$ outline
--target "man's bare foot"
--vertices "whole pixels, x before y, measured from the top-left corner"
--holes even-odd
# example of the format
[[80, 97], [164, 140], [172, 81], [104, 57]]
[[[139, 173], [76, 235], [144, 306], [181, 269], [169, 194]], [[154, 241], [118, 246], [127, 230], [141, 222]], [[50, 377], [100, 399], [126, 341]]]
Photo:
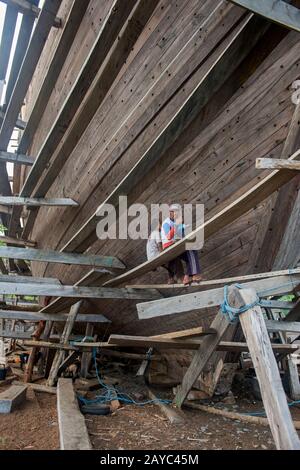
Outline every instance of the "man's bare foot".
[[192, 279], [194, 283], [195, 282], [201, 282], [203, 280], [203, 276], [201, 275], [194, 275]]
[[183, 278], [183, 281], [182, 281], [184, 285], [186, 285], [190, 284], [191, 280], [190, 276], [189, 275], [185, 275]]

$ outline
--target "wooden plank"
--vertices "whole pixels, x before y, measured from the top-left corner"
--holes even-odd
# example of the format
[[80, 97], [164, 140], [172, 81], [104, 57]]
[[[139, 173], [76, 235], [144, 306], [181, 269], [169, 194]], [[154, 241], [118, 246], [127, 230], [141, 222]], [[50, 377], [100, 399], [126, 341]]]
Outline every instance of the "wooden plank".
[[[232, 412], [228, 411], [225, 409], [221, 409], [209, 406], [198, 404], [192, 402], [186, 401], [185, 406], [193, 409], [198, 410], [212, 414], [222, 416], [226, 418], [257, 425], [269, 426], [268, 419], [263, 417], [253, 416], [240, 413]], [[296, 421], [293, 421], [295, 428], [299, 430], [300, 428], [300, 420]]]
[[[286, 170], [276, 170], [268, 176], [264, 178], [252, 188], [247, 191], [233, 202], [198, 227], [187, 236], [173, 245], [163, 251], [160, 255], [149, 261], [147, 261], [125, 273], [107, 282], [106, 285], [117, 285], [135, 278], [144, 274], [162, 265], [175, 258], [186, 250], [186, 245], [188, 241], [193, 241], [203, 230], [205, 233], [206, 240], [220, 230], [240, 217], [253, 207], [257, 205], [293, 178], [297, 173], [296, 171]], [[300, 155], [300, 149], [289, 160], [299, 159]]]
[[273, 169], [271, 170], [278, 169], [276, 170], [283, 169], [295, 170], [299, 171], [300, 169], [300, 162], [292, 162], [288, 160], [283, 159], [261, 158], [257, 158], [256, 161], [256, 168], [261, 169]]
[[[41, 9], [29, 1], [27, 0], [1, 0], [2, 3], [13, 6], [18, 9], [21, 13], [26, 14], [31, 14], [35, 16], [36, 18], [39, 16]], [[60, 28], [61, 26], [61, 19], [55, 16], [53, 26]]]
[[13, 244], [17, 246], [22, 246], [35, 247], [37, 243], [31, 240], [26, 240], [13, 237], [5, 236], [0, 236], [0, 242], [2, 242], [8, 244]]
[[[71, 333], [75, 323], [76, 318], [82, 306], [83, 301], [80, 301], [71, 307], [69, 314], [62, 333], [60, 339], [60, 344], [68, 343]], [[47, 382], [47, 386], [53, 386], [57, 383], [57, 378], [58, 370], [64, 358], [64, 350], [60, 350], [56, 352], [52, 365]]]
[[[137, 304], [137, 308], [139, 319], [145, 319], [167, 315], [173, 315], [179, 313], [211, 307], [219, 306], [223, 302], [224, 296], [224, 292], [223, 288], [218, 288], [209, 290], [171, 297], [153, 301]], [[258, 291], [260, 297], [268, 297], [271, 295], [282, 295], [292, 291], [299, 285], [300, 279], [300, 275], [297, 274], [289, 276], [281, 276], [242, 283], [245, 288], [253, 288]]]
[[116, 258], [112, 256], [107, 256], [71, 253], [63, 253], [52, 250], [45, 250], [30, 248], [6, 247], [0, 245], [0, 257], [5, 258], [19, 259], [23, 260], [55, 263], [86, 266], [102, 267], [118, 269], [124, 269], [124, 264]]
[[32, 166], [34, 162], [34, 158], [23, 154], [9, 152], [1, 151], [0, 154], [0, 161], [3, 162], [8, 162], [21, 165]]
[[73, 384], [71, 379], [60, 378], [58, 382], [57, 393], [57, 405], [60, 441], [60, 446], [61, 450], [91, 450], [92, 447], [89, 438], [84, 417], [80, 412], [76, 395], [73, 388]]
[[34, 72], [44, 46], [46, 40], [53, 24], [54, 19], [61, 3], [59, 0], [46, 0], [40, 14], [28, 47], [9, 103], [8, 104], [0, 132], [0, 149], [6, 151], [16, 122], [29, 86]]
[[0, 269], [2, 274], [4, 275], [8, 275], [8, 271], [2, 259], [0, 257]]
[[[0, 310], [0, 319], [15, 319], [19, 320], [36, 322], [41, 321], [45, 321], [66, 322], [68, 314], [64, 313], [60, 314], [49, 314], [38, 312], [23, 311], [13, 310]], [[111, 323], [104, 315], [100, 314], [79, 314], [76, 318], [76, 322], [87, 323], [85, 322], [94, 323]]]
[[42, 198], [32, 198], [22, 197], [4, 196], [0, 196], [0, 205], [17, 206], [27, 206], [32, 207], [49, 206], [72, 207], [78, 207], [79, 205], [77, 202], [70, 198], [52, 198], [48, 199]]
[[37, 340], [38, 341], [32, 340], [24, 340], [23, 344], [27, 347], [38, 348], [46, 348], [58, 350], [71, 351], [77, 351], [80, 349], [70, 344], [66, 344], [54, 343], [49, 341], [45, 341]]
[[282, 321], [270, 320], [265, 320], [266, 326], [268, 331], [271, 332], [284, 332], [299, 333], [300, 335], [300, 322], [295, 321], [295, 322]]
[[[92, 355], [91, 352], [85, 352], [83, 353], [82, 354], [81, 363], [80, 376], [86, 378], [87, 378], [88, 374], [89, 367], [92, 359]], [[85, 332], [85, 336], [90, 337], [93, 335], [94, 327], [91, 323], [87, 323]]]
[[181, 415], [179, 411], [173, 408], [169, 405], [167, 405], [158, 400], [156, 396], [147, 386], [147, 390], [149, 398], [159, 407], [162, 412], [167, 418], [171, 424], [182, 424], [185, 422], [184, 415]]
[[23, 187], [20, 195], [25, 197], [30, 196], [47, 165], [56, 148], [75, 114], [79, 105], [87, 92], [105, 58], [117, 37], [129, 14], [137, 0], [131, 0], [124, 2], [121, 0], [115, 0], [100, 30], [76, 81], [70, 91], [61, 109], [46, 138]]
[[212, 328], [206, 329], [202, 327], [197, 327], [193, 328], [180, 331], [172, 332], [158, 335], [152, 336], [152, 338], [159, 339], [179, 339], [190, 338], [196, 336], [202, 336], [210, 334], [214, 334], [216, 333]]
[[[26, 127], [26, 122], [19, 118], [18, 118], [15, 124], [15, 126], [17, 129], [24, 130]], [[2, 123], [5, 115], [4, 111], [0, 108], [0, 123]]]
[[[197, 350], [202, 349], [207, 347], [205, 354], [209, 355], [209, 349], [206, 343], [210, 343], [214, 344], [213, 339], [216, 340], [218, 336], [218, 332], [214, 335], [208, 335], [202, 340], [191, 339], [187, 340], [157, 339], [155, 337], [139, 336], [121, 335], [111, 334], [107, 344], [108, 347], [115, 346], [140, 347], [145, 348], [154, 347], [158, 349], [176, 349]], [[249, 350], [247, 343], [226, 341], [219, 342], [212, 351], [241, 352], [248, 352]], [[299, 349], [299, 345], [295, 344], [280, 344], [274, 343], [272, 346], [274, 352], [285, 354], [293, 353]], [[103, 347], [103, 343], [99, 342], [90, 343], [86, 342], [78, 342], [74, 341], [74, 346], [79, 347]], [[201, 372], [194, 379], [194, 383], [197, 379]], [[214, 325], [212, 328], [217, 329]]]
[[[182, 133], [196, 117], [214, 94], [219, 90], [221, 86], [251, 50], [265, 30], [266, 25], [258, 25], [255, 19], [250, 15], [239, 26], [231, 38], [222, 49], [209, 70], [201, 80], [185, 102], [171, 120], [166, 125], [159, 135], [145, 152], [134, 166], [107, 198], [100, 207], [106, 204], [111, 204], [118, 208], [119, 196], [128, 195], [139, 183], [143, 182], [145, 176], [163, 156], [165, 152], [178, 138]], [[70, 251], [77, 250], [84, 251], [92, 242], [96, 241], [96, 226], [99, 220], [98, 213], [98, 209], [61, 250], [64, 251]], [[124, 280], [132, 279], [126, 277]]]
[[74, 286], [61, 286], [42, 284], [40, 285], [36, 284], [14, 283], [0, 282], [0, 294], [26, 295], [43, 296], [83, 298], [109, 298], [116, 299], [139, 300], [159, 299], [161, 296], [158, 291], [148, 290], [145, 291], [122, 288], [88, 287]]
[[177, 392], [174, 401], [176, 405], [180, 408], [194, 384], [204, 369], [210, 358], [217, 348], [223, 335], [229, 327], [227, 320], [221, 313], [218, 313], [212, 323], [210, 327], [217, 331], [215, 335], [206, 336], [200, 345], [198, 344], [197, 350], [188, 369], [185, 374], [181, 385], [177, 387]]
[[[74, 286], [95, 286], [100, 285], [106, 280], [110, 277], [114, 275], [114, 273], [112, 270], [100, 269], [93, 269], [76, 282]], [[66, 309], [70, 308], [71, 305], [76, 302], [76, 299], [59, 297], [54, 299], [51, 303], [42, 309], [41, 312], [50, 313], [55, 313], [60, 312]]]
[[[125, 3], [121, 2], [123, 10], [132, 6], [132, 11], [120, 33], [118, 39], [107, 52], [107, 57], [105, 57], [105, 64], [101, 68], [94, 81], [78, 107], [79, 97], [75, 96], [75, 102], [78, 108], [74, 118], [70, 124], [69, 128], [65, 134], [58, 151], [55, 152], [55, 159], [53, 163], [46, 173], [45, 177], [34, 191], [33, 195], [37, 197], [41, 197], [45, 195], [59, 173], [60, 170], [76, 146], [110, 88], [126, 60], [130, 52], [159, 1], [157, 0], [142, 0], [134, 1], [130, 0]], [[22, 195], [29, 195], [28, 189], [30, 178], [36, 179], [36, 184], [41, 173], [34, 175], [34, 166], [22, 190]], [[32, 227], [37, 213], [32, 213], [29, 217], [26, 226], [23, 234], [30, 233]], [[53, 147], [52, 145], [50, 154], [46, 140], [44, 154], [42, 149], [39, 154], [37, 161], [43, 158], [50, 158]], [[103, 55], [103, 44], [101, 44], [101, 53], [98, 51], [98, 59]], [[111, 24], [109, 30], [113, 29]], [[113, 15], [116, 16], [116, 10]], [[124, 23], [126, 18], [123, 18]]]
[[0, 48], [0, 81], [4, 81], [7, 75], [7, 71], [11, 50], [17, 19], [18, 14], [18, 10], [12, 5], [8, 5], [6, 9], [3, 26]]
[[[300, 449], [300, 441], [294, 427], [281, 380], [277, 364], [272, 350], [270, 341], [261, 308], [257, 306], [248, 310], [244, 313], [240, 315], [240, 321], [249, 349], [258, 380], [262, 397], [267, 416], [275, 443], [278, 450], [291, 450]], [[237, 308], [255, 302], [257, 295], [254, 289], [242, 289], [240, 290], [235, 287], [231, 287], [231, 299], [229, 295], [230, 305]]]
[[291, 274], [300, 274], [300, 268], [298, 268], [267, 272], [254, 274], [237, 276], [233, 277], [219, 279], [207, 280], [196, 283], [193, 283], [188, 286], [181, 284], [174, 284], [170, 285], [166, 284], [131, 284], [125, 287], [130, 287], [135, 289], [142, 288], [144, 289], [149, 288], [166, 289], [168, 290], [185, 288], [186, 289], [192, 289], [190, 288], [198, 289], [204, 287], [221, 284], [222, 285], [251, 280], [255, 280], [281, 276], [287, 276]]
[[280, 0], [263, 0], [265, 1], [257, 0], [229, 0], [233, 3], [237, 5], [245, 8], [269, 20], [289, 29], [294, 30], [300, 32], [300, 13], [299, 9], [291, 5], [284, 1]]
[[[57, 391], [58, 390], [54, 387], [48, 387], [45, 385], [32, 383], [28, 383], [27, 385], [26, 383], [26, 387], [31, 389], [37, 392], [44, 393], [46, 393], [56, 395]], [[14, 380], [13, 385], [24, 385], [23, 383], [16, 380]]]
[[48, 284], [61, 285], [61, 283], [58, 279], [54, 278], [46, 278], [28, 276], [14, 275], [0, 275], [0, 282], [19, 283], [27, 283]]
[[299, 376], [298, 367], [295, 361], [294, 360], [292, 355], [290, 355], [286, 357], [288, 367], [289, 375], [290, 395], [292, 399], [293, 400], [300, 400], [300, 383]]
[[0, 393], [0, 413], [3, 414], [11, 413], [15, 409], [26, 399], [26, 393], [27, 387], [25, 386], [13, 385], [3, 392]]
[[[35, 18], [31, 15], [23, 15], [20, 26], [14, 51], [11, 64], [8, 82], [6, 88], [5, 93], [4, 104], [5, 108], [9, 101], [13, 90], [28, 46], [32, 32], [35, 21]], [[39, 0], [32, 0], [32, 5], [37, 5], [39, 2]]]
[[44, 78], [31, 112], [24, 132], [22, 135], [18, 151], [21, 153], [26, 153], [32, 141], [35, 132], [41, 118], [45, 110], [50, 97], [59, 75], [57, 71], [62, 69], [63, 65], [70, 50], [72, 44], [87, 8], [89, 3], [88, 1], [74, 0], [71, 6], [70, 12], [65, 22], [63, 31], [62, 31], [58, 46], [55, 50], [46, 74]]

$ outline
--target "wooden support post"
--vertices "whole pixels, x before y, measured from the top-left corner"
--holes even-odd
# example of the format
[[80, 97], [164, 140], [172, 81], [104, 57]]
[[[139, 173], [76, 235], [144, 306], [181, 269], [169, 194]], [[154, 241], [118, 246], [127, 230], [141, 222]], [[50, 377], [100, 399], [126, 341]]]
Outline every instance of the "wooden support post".
[[[30, 353], [28, 361], [26, 367], [24, 377], [24, 382], [26, 383], [31, 382], [31, 378], [32, 378], [34, 364], [36, 355], [38, 351], [38, 347], [34, 346], [33, 346]], [[38, 341], [44, 330], [45, 326], [45, 321], [40, 321], [39, 326], [35, 332], [34, 341], [34, 342]]]
[[219, 312], [216, 316], [211, 325], [211, 326], [216, 332], [216, 334], [206, 336], [194, 356], [190, 366], [187, 371], [183, 379], [182, 384], [178, 387], [176, 396], [175, 397], [175, 404], [179, 407], [181, 407], [188, 394], [212, 355], [216, 349], [222, 337], [230, 325], [224, 315]]
[[[249, 349], [260, 387], [261, 394], [273, 437], [275, 442], [276, 448], [282, 450], [293, 450], [300, 449], [300, 441], [294, 427], [275, 358], [271, 346], [261, 307], [257, 306], [248, 310], [240, 315], [240, 321]], [[229, 296], [229, 304], [236, 308], [239, 308], [245, 305], [252, 304], [257, 298], [256, 292], [252, 289], [239, 289], [231, 286]]]
[[[88, 372], [92, 357], [92, 354], [89, 352], [83, 352], [82, 354], [80, 375], [85, 378], [87, 378], [88, 374]], [[86, 327], [85, 336], [89, 337], [93, 335], [94, 327], [91, 323], [87, 323]]]
[[293, 401], [294, 400], [300, 400], [300, 385], [298, 369], [297, 365], [293, 360], [293, 359], [292, 355], [288, 355], [287, 358], [287, 362], [289, 374], [290, 395]]
[[[78, 301], [75, 305], [71, 307], [69, 315], [67, 320], [60, 340], [60, 344], [64, 344], [67, 343], [75, 322], [77, 314], [78, 314], [81, 307], [83, 301]], [[64, 357], [64, 350], [58, 350], [55, 355], [47, 383], [48, 386], [54, 386], [57, 380], [57, 376], [59, 368]]]

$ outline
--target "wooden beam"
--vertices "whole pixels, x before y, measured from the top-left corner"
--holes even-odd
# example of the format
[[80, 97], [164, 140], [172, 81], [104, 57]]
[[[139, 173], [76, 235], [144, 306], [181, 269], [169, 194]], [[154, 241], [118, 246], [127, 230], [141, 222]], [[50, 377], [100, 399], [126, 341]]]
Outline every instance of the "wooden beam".
[[[69, 342], [69, 338], [73, 329], [75, 322], [77, 316], [82, 306], [83, 301], [80, 301], [71, 307], [69, 314], [62, 333], [60, 339], [60, 344], [64, 344]], [[64, 358], [64, 350], [58, 350], [55, 355], [49, 375], [47, 382], [47, 386], [53, 386], [57, 383], [57, 378], [58, 370]]]
[[[30, 39], [35, 21], [35, 18], [31, 15], [23, 15], [22, 18], [15, 47], [11, 65], [9, 77], [5, 92], [4, 106], [6, 106], [10, 99], [13, 90], [25, 55]], [[39, 0], [32, 0], [32, 4], [36, 6], [39, 2]]]
[[[127, 195], [143, 180], [146, 173], [150, 171], [164, 155], [168, 148], [175, 143], [184, 130], [189, 126], [208, 102], [213, 95], [217, 92], [226, 80], [247, 55], [254, 46], [265, 30], [266, 25], [258, 25], [255, 19], [250, 15], [235, 29], [230, 38], [219, 52], [210, 69], [201, 80], [173, 118], [166, 125], [159, 135], [145, 152], [134, 166], [102, 204], [111, 204], [118, 208], [119, 196]], [[98, 209], [62, 249], [62, 251], [84, 251], [92, 242], [96, 241], [96, 224], [99, 222]]]
[[0, 205], [16, 206], [37, 207], [43, 206], [72, 207], [78, 207], [79, 205], [77, 202], [70, 198], [52, 198], [48, 199], [40, 198], [15, 197], [11, 196], [0, 196]]
[[34, 162], [34, 158], [23, 154], [19, 154], [10, 152], [0, 151], [0, 161], [3, 162], [8, 162], [16, 164], [23, 165], [32, 166]]
[[[300, 441], [293, 424], [278, 368], [273, 352], [261, 308], [257, 306], [248, 310], [240, 315], [240, 321], [249, 349], [259, 384], [264, 406], [274, 440], [278, 450], [291, 450], [300, 449]], [[257, 295], [254, 289], [242, 289], [240, 290], [235, 287], [231, 287], [232, 301], [229, 300], [231, 305], [236, 308], [251, 304], [256, 301]]]
[[[162, 265], [175, 258], [186, 250], [186, 246], [187, 242], [192, 241], [204, 230], [206, 240], [220, 230], [240, 217], [253, 207], [257, 205], [293, 178], [297, 173], [297, 171], [285, 170], [276, 170], [263, 179], [252, 188], [247, 191], [233, 202], [198, 227], [187, 236], [163, 251], [163, 252], [152, 260], [147, 261], [125, 273], [107, 282], [106, 285], [117, 285], [135, 278], [144, 274]], [[290, 157], [290, 161], [299, 159], [300, 155], [300, 150]]]
[[57, 395], [57, 406], [59, 430], [60, 442], [60, 446], [61, 450], [91, 450], [92, 448], [86, 426], [85, 420], [78, 407], [78, 401], [74, 392], [72, 380], [62, 378], [58, 380]]
[[[102, 269], [92, 269], [73, 285], [80, 287], [81, 286], [96, 286], [100, 285], [111, 276], [115, 275], [112, 270]], [[58, 297], [51, 302], [41, 310], [41, 312], [48, 313], [55, 313], [65, 311], [70, 308], [70, 306], [76, 302], [76, 299], [68, 298]]]
[[288, 160], [283, 159], [263, 158], [257, 158], [256, 161], [256, 168], [261, 169], [273, 169], [271, 170], [278, 169], [276, 170], [282, 169], [295, 170], [299, 171], [300, 169], [300, 162], [292, 162]]
[[[62, 119], [68, 119], [69, 126], [62, 141], [60, 136], [62, 127], [53, 125], [53, 133], [48, 134], [55, 140], [56, 145], [61, 144], [55, 154], [55, 160], [51, 166], [46, 172], [44, 179], [35, 187], [41, 175], [41, 167], [38, 171], [38, 164], [42, 164], [44, 171], [45, 167], [45, 159], [49, 160], [55, 149], [54, 144], [47, 139], [37, 158], [37, 168], [33, 167], [31, 172], [22, 190], [22, 195], [29, 195], [34, 190], [33, 196], [40, 197], [45, 195], [74, 149], [106, 95], [126, 60], [132, 48], [158, 3], [158, 0], [131, 0], [126, 2], [116, 1], [117, 7], [111, 11], [114, 17], [111, 21], [108, 32], [112, 40], [110, 46], [106, 48], [105, 27], [103, 31], [103, 38], [100, 51], [97, 52], [97, 63], [105, 58], [105, 63], [99, 71], [85, 96], [79, 101], [77, 85], [75, 84], [66, 103], [67, 112], [63, 107], [62, 116], [58, 116], [57, 123]], [[23, 234], [30, 233], [33, 224], [37, 213], [33, 213], [29, 216]], [[69, 116], [67, 111], [69, 104], [75, 98], [76, 110]], [[116, 31], [120, 33], [118, 39], [111, 35], [116, 25]], [[87, 88], [85, 83], [79, 88], [80, 93]], [[99, 45], [97, 39], [93, 50], [97, 51]], [[118, 8], [121, 13], [118, 18]], [[91, 52], [91, 59], [94, 53]], [[106, 49], [106, 57], [104, 54]]]
[[[88, 373], [92, 358], [92, 356], [91, 352], [83, 352], [82, 354], [81, 361], [80, 376], [86, 378], [88, 377]], [[88, 322], [86, 325], [85, 336], [88, 337], [92, 337], [94, 330], [94, 325]], [[97, 337], [94, 338], [97, 339]]]
[[6, 9], [1, 39], [0, 50], [0, 81], [4, 81], [6, 78], [8, 65], [11, 52], [11, 49], [17, 20], [18, 12], [17, 8], [13, 5], [8, 5]]
[[281, 276], [287, 276], [291, 274], [300, 274], [300, 267], [296, 268], [262, 273], [252, 274], [219, 279], [207, 280], [196, 283], [193, 283], [187, 286], [183, 284], [174, 284], [170, 285], [166, 284], [131, 284], [125, 287], [129, 287], [137, 289], [140, 288], [146, 289], [147, 288], [153, 288], [171, 290], [192, 289], [198, 290], [203, 287], [207, 287], [215, 285], [220, 285], [231, 284], [233, 283], [247, 281], [263, 279]]
[[[197, 356], [205, 358], [210, 357], [214, 351], [239, 352], [248, 352], [249, 350], [247, 343], [224, 341], [220, 341], [220, 337], [223, 335], [222, 331], [227, 329], [228, 323], [224, 316], [222, 314], [222, 319], [226, 321], [219, 329], [220, 316], [217, 314], [218, 321], [212, 323], [210, 327], [218, 331], [213, 335], [208, 335], [202, 340], [191, 339], [185, 340], [173, 339], [155, 339], [155, 337], [139, 336], [121, 335], [111, 334], [107, 344], [108, 347], [116, 346], [129, 347], [137, 347], [146, 348], [153, 347], [157, 349], [168, 349], [201, 350], [201, 354]], [[273, 343], [272, 347], [274, 351], [283, 354], [289, 354], [299, 350], [299, 345], [293, 344], [281, 344]], [[87, 342], [75, 342], [72, 344], [76, 347], [103, 347], [103, 343], [99, 342], [95, 342], [91, 343]], [[193, 380], [192, 386], [202, 371], [202, 368], [197, 376], [196, 369], [192, 369], [194, 370], [189, 374]], [[213, 345], [209, 349], [208, 343]]]
[[[172, 314], [174, 314], [218, 306], [224, 301], [224, 292], [223, 288], [217, 288], [212, 290], [195, 292], [188, 294], [166, 298], [155, 301], [142, 303], [137, 305], [139, 319], [146, 319]], [[290, 277], [288, 276], [282, 276], [243, 283], [241, 284], [246, 288], [253, 288], [258, 291], [260, 297], [268, 297], [271, 295], [282, 295], [292, 291], [300, 284], [300, 275], [296, 274]]]
[[114, 0], [111, 8], [97, 36], [93, 46], [82, 68], [61, 109], [46, 138], [23, 187], [20, 195], [26, 197], [31, 195], [38, 181], [45, 170], [46, 166], [65, 132], [65, 130], [70, 124], [77, 110], [79, 105], [90, 87], [97, 73], [119, 33], [137, 0], [131, 0], [124, 2], [121, 0]]
[[295, 322], [286, 321], [266, 320], [265, 321], [268, 332], [282, 332], [299, 333], [300, 335], [300, 322], [295, 321]]
[[[60, 314], [47, 314], [39, 312], [21, 311], [11, 310], [0, 310], [0, 319], [15, 319], [25, 321], [37, 322], [41, 321], [45, 321], [66, 322], [68, 314], [64, 313]], [[79, 314], [76, 318], [76, 322], [89, 323], [111, 323], [104, 315], [100, 314]]]
[[[26, 122], [21, 119], [18, 118], [16, 122], [15, 127], [21, 130], [24, 130], [26, 127]], [[0, 108], [0, 124], [2, 123], [5, 116], [5, 115], [4, 111]]]
[[215, 334], [216, 332], [214, 329], [210, 328], [206, 329], [202, 327], [196, 327], [194, 328], [190, 328], [190, 329], [173, 332], [158, 335], [152, 336], [152, 338], [159, 339], [180, 339], [189, 338], [197, 336], [203, 336], [211, 334]]
[[71, 253], [63, 253], [52, 250], [43, 250], [31, 248], [26, 248], [8, 247], [0, 246], [0, 257], [5, 258], [19, 259], [31, 261], [66, 264], [70, 264], [85, 266], [104, 267], [118, 269], [124, 269], [124, 265], [121, 261], [114, 257], [107, 256]]
[[[36, 18], [40, 15], [41, 9], [29, 1], [25, 0], [1, 0], [2, 3], [6, 3], [9, 6], [13, 6], [19, 10], [22, 14], [31, 14]], [[53, 26], [59, 28], [60, 28], [62, 23], [60, 18], [56, 17], [54, 19]]]
[[34, 247], [36, 246], [36, 242], [31, 240], [26, 240], [13, 237], [5, 236], [0, 236], [0, 242], [7, 244], [12, 244], [16, 246], [20, 246], [25, 247], [25, 246], [30, 247]]
[[61, 3], [59, 0], [46, 0], [40, 14], [28, 47], [9, 103], [8, 104], [0, 132], [0, 149], [6, 151], [15, 125], [20, 111], [34, 72], [42, 51], [46, 40], [53, 24], [54, 19]]
[[45, 110], [53, 89], [54, 88], [59, 75], [56, 71], [61, 70], [68, 54], [89, 3], [88, 1], [74, 0], [67, 18], [57, 47], [54, 53], [35, 102], [28, 120], [27, 125], [21, 138], [18, 151], [23, 154], [27, 152], [42, 116]]
[[139, 300], [143, 300], [156, 299], [161, 297], [158, 291], [148, 290], [144, 291], [140, 290], [136, 291], [132, 289], [120, 288], [92, 287], [70, 286], [65, 285], [61, 286], [42, 284], [15, 283], [1, 282], [0, 285], [0, 294], [24, 295], [64, 297], [81, 298], [105, 298], [116, 299]]
[[33, 283], [42, 284], [46, 284], [61, 285], [61, 282], [56, 278], [42, 277], [44, 278], [38, 277], [28, 276], [14, 275], [10, 274], [12, 275], [0, 275], [0, 284], [1, 282], [16, 283], [27, 283], [31, 284]]
[[233, 3], [237, 5], [245, 8], [269, 20], [289, 29], [294, 30], [300, 32], [300, 13], [299, 9], [291, 5], [284, 1], [280, 0], [229, 0]]

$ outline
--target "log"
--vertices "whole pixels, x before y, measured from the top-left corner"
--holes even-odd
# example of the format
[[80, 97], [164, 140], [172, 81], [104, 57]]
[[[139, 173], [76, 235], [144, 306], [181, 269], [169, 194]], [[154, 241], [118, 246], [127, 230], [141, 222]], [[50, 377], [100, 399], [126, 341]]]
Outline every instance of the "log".
[[288, 160], [283, 159], [261, 158], [257, 158], [256, 161], [256, 168], [261, 169], [268, 169], [272, 170], [276, 169], [277, 170], [284, 169], [288, 170], [299, 171], [300, 169], [300, 162], [291, 162]]

